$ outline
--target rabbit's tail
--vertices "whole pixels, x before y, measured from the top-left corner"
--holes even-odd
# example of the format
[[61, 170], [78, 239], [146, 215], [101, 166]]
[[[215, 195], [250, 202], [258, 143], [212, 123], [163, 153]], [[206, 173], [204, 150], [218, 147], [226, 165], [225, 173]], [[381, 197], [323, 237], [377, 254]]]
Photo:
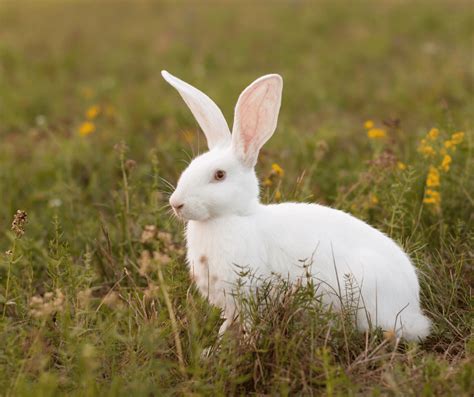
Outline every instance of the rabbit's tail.
[[429, 335], [431, 327], [431, 320], [420, 312], [414, 313], [406, 313], [403, 317], [401, 327], [402, 325], [402, 332], [403, 336], [406, 340], [419, 341], [425, 339]]

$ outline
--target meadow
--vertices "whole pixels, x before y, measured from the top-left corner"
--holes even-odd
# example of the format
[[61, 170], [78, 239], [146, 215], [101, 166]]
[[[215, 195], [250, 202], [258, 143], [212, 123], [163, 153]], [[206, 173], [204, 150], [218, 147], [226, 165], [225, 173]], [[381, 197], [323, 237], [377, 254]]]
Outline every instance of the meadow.
[[[41, 0], [0, 2], [0, 396], [155, 396], [178, 395], [470, 396], [474, 389], [472, 317], [474, 189], [473, 145], [474, 95], [474, 10], [469, 1], [338, 1], [220, 2], [78, 1]], [[321, 307], [313, 284], [293, 288], [277, 278], [278, 295], [271, 300], [263, 287], [257, 296], [239, 297], [243, 316], [251, 320], [251, 334], [244, 337], [238, 325], [216, 343], [221, 314], [199, 295], [188, 274], [185, 260], [184, 225], [170, 215], [167, 200], [182, 170], [194, 155], [206, 149], [204, 137], [182, 99], [160, 76], [163, 68], [207, 92], [221, 107], [229, 122], [240, 91], [258, 76], [275, 71], [284, 77], [283, 99], [277, 132], [261, 153], [257, 168], [263, 202], [314, 201], [350, 212], [387, 233], [408, 252], [419, 270], [424, 311], [434, 321], [431, 335], [420, 344], [403, 342], [380, 330], [360, 335], [352, 325], [350, 308], [336, 314]], [[207, 358], [201, 352], [211, 346]]]

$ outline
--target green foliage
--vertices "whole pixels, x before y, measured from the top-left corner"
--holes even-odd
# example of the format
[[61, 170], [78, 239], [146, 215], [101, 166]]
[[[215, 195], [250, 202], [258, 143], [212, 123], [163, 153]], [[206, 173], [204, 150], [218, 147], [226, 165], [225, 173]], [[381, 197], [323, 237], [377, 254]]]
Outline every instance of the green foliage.
[[[367, 395], [472, 395], [473, 386], [472, 290], [473, 204], [472, 84], [474, 77], [471, 65], [474, 14], [469, 1], [362, 1], [352, 5], [331, 1], [259, 3], [90, 2], [49, 0], [38, 2], [1, 2], [0, 7], [0, 341], [0, 394], [20, 396], [93, 395]], [[269, 72], [282, 73], [286, 85], [278, 131], [262, 152], [257, 171], [263, 182], [262, 200], [269, 203], [283, 200], [318, 201], [350, 212], [386, 232], [409, 252], [420, 272], [423, 306], [434, 323], [432, 335], [420, 345], [396, 343], [379, 329], [363, 336], [353, 328], [351, 300], [355, 287], [349, 277], [345, 282], [346, 297], [341, 314], [322, 308], [316, 284], [291, 286], [278, 277], [263, 284], [257, 295], [238, 294], [242, 320], [216, 343], [221, 314], [197, 293], [185, 266], [183, 226], [168, 214], [167, 198], [187, 161], [206, 146], [194, 119], [177, 94], [162, 81], [159, 70], [166, 69], [203, 89], [221, 105], [229, 120], [239, 92], [256, 77]], [[446, 152], [453, 159], [447, 171], [440, 166], [444, 144], [457, 131], [464, 131], [464, 140]], [[27, 223], [10, 228], [17, 209], [27, 211]], [[429, 204], [427, 188], [439, 192], [439, 205]], [[375, 119], [377, 134], [363, 127], [366, 119]], [[439, 187], [430, 176], [431, 166], [439, 170]], [[434, 126], [441, 132], [432, 142], [427, 134]], [[433, 145], [436, 155], [429, 155], [425, 145]], [[242, 284], [253, 276], [244, 273]]]

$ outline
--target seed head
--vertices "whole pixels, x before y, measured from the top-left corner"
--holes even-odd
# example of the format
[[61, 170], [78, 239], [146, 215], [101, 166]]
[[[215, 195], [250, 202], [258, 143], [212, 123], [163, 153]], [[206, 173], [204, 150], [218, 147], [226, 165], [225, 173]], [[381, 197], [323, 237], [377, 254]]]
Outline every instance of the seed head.
[[27, 214], [25, 211], [21, 210], [17, 210], [12, 223], [11, 229], [15, 234], [17, 238], [21, 238], [24, 234], [25, 233], [24, 229], [25, 225], [27, 222]]
[[141, 242], [144, 243], [148, 243], [152, 242], [155, 238], [157, 234], [157, 229], [155, 225], [146, 225], [143, 230], [141, 236]]
[[125, 168], [129, 171], [133, 170], [136, 166], [136, 161], [132, 159], [127, 159], [125, 162]]

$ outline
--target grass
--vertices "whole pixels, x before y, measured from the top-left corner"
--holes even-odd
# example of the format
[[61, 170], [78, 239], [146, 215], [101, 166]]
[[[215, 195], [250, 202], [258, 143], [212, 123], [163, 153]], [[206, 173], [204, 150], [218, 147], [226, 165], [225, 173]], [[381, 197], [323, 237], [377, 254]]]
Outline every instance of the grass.
[[[472, 395], [473, 385], [472, 291], [473, 278], [473, 67], [472, 48], [474, 13], [469, 1], [361, 1], [350, 7], [340, 2], [225, 3], [118, 2], [48, 1], [38, 2], [2, 2], [0, 9], [0, 388], [2, 395], [265, 395]], [[189, 158], [206, 148], [195, 121], [175, 91], [162, 80], [159, 71], [164, 68], [203, 89], [220, 104], [229, 121], [239, 92], [253, 79], [268, 72], [280, 72], [286, 81], [278, 131], [261, 154], [257, 172], [266, 183], [261, 192], [265, 202], [284, 200], [316, 201], [349, 211], [389, 234], [409, 252], [420, 273], [423, 307], [434, 323], [432, 335], [420, 345], [396, 343], [377, 330], [363, 336], [354, 330], [349, 309], [337, 314], [322, 309], [315, 285], [289, 287], [282, 279], [268, 281], [278, 287], [276, 296], [263, 287], [255, 297], [240, 296], [243, 317], [254, 326], [244, 338], [238, 327], [226, 334], [218, 350], [215, 343], [220, 322], [218, 310], [210, 306], [190, 282], [184, 258], [183, 225], [171, 219], [166, 209], [167, 197]], [[371, 118], [386, 137], [369, 139], [364, 123]], [[443, 152], [444, 143], [457, 131], [465, 132], [463, 141]], [[10, 228], [17, 210], [27, 211], [26, 225], [18, 214], [16, 230]], [[448, 172], [440, 166], [447, 153], [452, 160]], [[207, 346], [214, 346], [210, 356], [203, 360], [200, 355]], [[433, 140], [426, 133], [437, 127], [440, 135]], [[438, 185], [429, 167], [435, 166], [440, 178]]]

